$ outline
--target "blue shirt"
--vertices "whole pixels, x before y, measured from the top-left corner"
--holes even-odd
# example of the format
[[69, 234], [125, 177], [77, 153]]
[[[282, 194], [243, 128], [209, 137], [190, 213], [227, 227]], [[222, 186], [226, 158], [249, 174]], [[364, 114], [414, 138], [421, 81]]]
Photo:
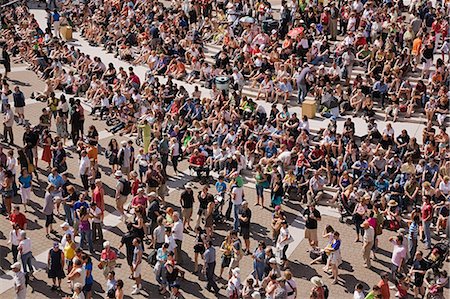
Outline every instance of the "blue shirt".
[[375, 186], [378, 192], [382, 193], [388, 190], [389, 186], [389, 182], [387, 180], [383, 180], [381, 183], [378, 179], [375, 183]]
[[334, 250], [335, 251], [339, 250], [341, 244], [341, 240], [337, 240], [332, 244], [331, 245], [331, 246]]
[[270, 147], [271, 146], [267, 146], [265, 150], [266, 154], [266, 157], [269, 158], [273, 157], [277, 152], [277, 150], [276, 146]]
[[93, 281], [92, 271], [93, 269], [92, 262], [89, 263], [85, 264], [84, 267], [87, 273], [88, 270], [90, 270], [90, 275], [88, 276], [86, 276], [85, 283], [87, 285], [92, 285], [94, 280]]
[[57, 189], [61, 187], [64, 183], [64, 181], [61, 175], [58, 174], [56, 177], [51, 173], [50, 175], [49, 173], [48, 179], [49, 183], [55, 186]]
[[215, 185], [216, 191], [220, 194], [225, 192], [226, 190], [226, 183], [224, 182], [217, 181]]
[[[89, 210], [89, 206], [87, 202], [83, 201], [84, 202], [78, 201], [74, 203], [73, 207], [74, 211], [80, 210], [79, 209], [83, 206], [85, 206], [87, 210], [88, 208]], [[75, 218], [79, 220], [78, 215], [79, 214], [75, 213]]]
[[26, 177], [21, 176], [19, 177], [19, 181], [23, 188], [30, 188], [31, 186], [32, 179], [32, 175], [28, 175], [28, 177], [24, 178]]
[[58, 12], [56, 12], [51, 16], [53, 17], [53, 21], [56, 22], [58, 22], [60, 18], [60, 16]]

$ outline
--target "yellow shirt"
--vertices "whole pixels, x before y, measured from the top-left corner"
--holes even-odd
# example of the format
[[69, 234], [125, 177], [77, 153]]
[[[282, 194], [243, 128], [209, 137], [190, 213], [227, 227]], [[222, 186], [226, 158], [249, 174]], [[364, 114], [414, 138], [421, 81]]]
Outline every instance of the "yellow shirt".
[[65, 247], [64, 248], [64, 254], [66, 259], [68, 260], [72, 260], [75, 255], [75, 251], [71, 245], [73, 244], [73, 240], [71, 243], [67, 242]]

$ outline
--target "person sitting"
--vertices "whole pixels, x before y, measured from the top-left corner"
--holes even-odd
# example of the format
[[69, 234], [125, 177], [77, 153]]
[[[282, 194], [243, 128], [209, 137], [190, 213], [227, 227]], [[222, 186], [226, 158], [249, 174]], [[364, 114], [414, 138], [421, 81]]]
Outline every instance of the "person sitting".
[[206, 164], [206, 156], [197, 149], [196, 148], [193, 152], [193, 153], [189, 159], [189, 165], [190, 163], [189, 169], [192, 170], [196, 171], [197, 175], [198, 178], [201, 179], [201, 173], [205, 171], [205, 177], [208, 178], [210, 169], [209, 168]]

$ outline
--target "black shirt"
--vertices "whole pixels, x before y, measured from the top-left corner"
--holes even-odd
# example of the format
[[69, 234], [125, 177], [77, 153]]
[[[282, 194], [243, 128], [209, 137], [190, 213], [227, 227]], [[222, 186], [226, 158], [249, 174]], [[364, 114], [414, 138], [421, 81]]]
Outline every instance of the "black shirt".
[[185, 190], [185, 191], [182, 192], [181, 197], [181, 206], [184, 208], [192, 208], [193, 206], [194, 199], [193, 192], [189, 192]]
[[201, 191], [198, 195], [198, 199], [200, 204], [200, 209], [207, 209], [207, 207], [209, 203], [214, 201], [214, 198], [212, 194], [208, 193], [203, 197], [202, 193]]
[[158, 200], [153, 200], [150, 204], [148, 211], [148, 218], [153, 221], [156, 221], [158, 216], [156, 213], [157, 211], [159, 214], [160, 209], [159, 204], [157, 201]]
[[[318, 226], [317, 219], [321, 220], [321, 215], [319, 211], [316, 209], [315, 208], [312, 212], [309, 208], [305, 210], [303, 214], [305, 216], [306, 220], [305, 227], [308, 229], [317, 229]], [[310, 218], [311, 213], [314, 215], [315, 219]]]
[[250, 209], [248, 207], [246, 210], [242, 209], [241, 213], [241, 217], [249, 219], [245, 222], [241, 220], [240, 219], [240, 224], [241, 228], [249, 228], [250, 226], [251, 216], [252, 214]]

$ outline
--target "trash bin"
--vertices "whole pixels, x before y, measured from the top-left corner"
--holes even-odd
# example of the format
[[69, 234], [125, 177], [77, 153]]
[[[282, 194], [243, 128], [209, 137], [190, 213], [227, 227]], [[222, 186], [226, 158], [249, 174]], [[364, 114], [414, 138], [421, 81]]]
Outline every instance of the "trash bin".
[[309, 119], [315, 118], [315, 116], [317, 108], [316, 102], [313, 100], [304, 100], [302, 104], [302, 116], [306, 115]]
[[225, 90], [227, 93], [229, 89], [230, 79], [230, 78], [226, 76], [220, 76], [215, 78], [215, 84], [218, 90]]
[[60, 28], [60, 32], [62, 39], [63, 39], [67, 41], [72, 40], [72, 27], [70, 26], [63, 26]]

